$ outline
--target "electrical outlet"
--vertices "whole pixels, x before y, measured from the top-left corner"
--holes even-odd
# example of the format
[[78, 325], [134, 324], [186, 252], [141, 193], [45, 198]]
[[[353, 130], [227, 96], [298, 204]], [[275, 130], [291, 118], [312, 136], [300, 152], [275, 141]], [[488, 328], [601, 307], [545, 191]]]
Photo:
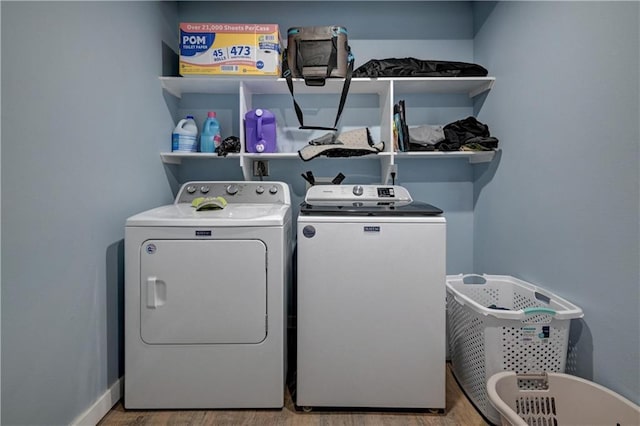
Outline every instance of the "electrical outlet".
[[396, 180], [397, 180], [398, 176], [397, 164], [390, 164], [387, 169], [387, 173], [386, 178], [384, 182], [386, 184], [390, 179], [392, 184], [395, 184]]
[[267, 160], [253, 160], [253, 176], [257, 177], [258, 176], [269, 176], [269, 165]]

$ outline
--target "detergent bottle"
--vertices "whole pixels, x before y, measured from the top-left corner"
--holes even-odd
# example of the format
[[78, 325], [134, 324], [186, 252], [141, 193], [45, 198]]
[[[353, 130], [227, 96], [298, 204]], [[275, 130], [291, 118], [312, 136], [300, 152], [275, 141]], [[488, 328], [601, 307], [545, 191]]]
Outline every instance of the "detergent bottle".
[[276, 119], [272, 112], [265, 109], [255, 109], [248, 111], [245, 115], [245, 137], [246, 151], [250, 153], [273, 153], [277, 151], [276, 142]]
[[221, 142], [221, 138], [220, 125], [216, 117], [216, 113], [212, 111], [208, 112], [208, 116], [203, 125], [200, 140], [200, 152], [207, 152], [211, 153], [216, 151]]
[[172, 133], [172, 151], [197, 152], [197, 140], [198, 128], [193, 116], [189, 115], [184, 119], [181, 119]]

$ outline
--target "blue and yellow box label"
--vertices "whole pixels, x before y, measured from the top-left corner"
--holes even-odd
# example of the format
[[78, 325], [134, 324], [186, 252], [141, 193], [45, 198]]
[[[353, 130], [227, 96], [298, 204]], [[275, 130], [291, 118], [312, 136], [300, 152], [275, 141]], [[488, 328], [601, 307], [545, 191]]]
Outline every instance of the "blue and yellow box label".
[[281, 70], [281, 41], [278, 24], [235, 24], [213, 23], [180, 23], [180, 56], [179, 71], [181, 76], [198, 75], [236, 75], [240, 76], [253, 75], [267, 75], [280, 76]]

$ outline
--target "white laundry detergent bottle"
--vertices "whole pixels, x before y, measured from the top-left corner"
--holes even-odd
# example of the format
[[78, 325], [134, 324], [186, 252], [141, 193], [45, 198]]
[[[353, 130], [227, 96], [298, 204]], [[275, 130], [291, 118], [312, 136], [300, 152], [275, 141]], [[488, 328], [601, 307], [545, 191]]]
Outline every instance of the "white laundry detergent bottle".
[[193, 116], [189, 115], [184, 119], [181, 119], [175, 128], [172, 134], [172, 151], [193, 152], [197, 152], [197, 142], [198, 128]]

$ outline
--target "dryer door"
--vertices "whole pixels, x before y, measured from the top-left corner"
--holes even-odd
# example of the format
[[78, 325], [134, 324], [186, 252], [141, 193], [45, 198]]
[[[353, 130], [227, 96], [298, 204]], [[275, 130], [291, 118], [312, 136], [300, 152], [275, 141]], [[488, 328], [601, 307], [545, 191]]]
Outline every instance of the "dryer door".
[[147, 240], [141, 245], [140, 308], [140, 331], [142, 340], [149, 344], [199, 344], [260, 343], [266, 336], [266, 245], [260, 240]]

